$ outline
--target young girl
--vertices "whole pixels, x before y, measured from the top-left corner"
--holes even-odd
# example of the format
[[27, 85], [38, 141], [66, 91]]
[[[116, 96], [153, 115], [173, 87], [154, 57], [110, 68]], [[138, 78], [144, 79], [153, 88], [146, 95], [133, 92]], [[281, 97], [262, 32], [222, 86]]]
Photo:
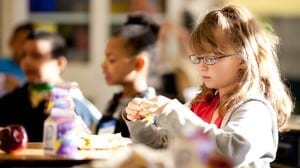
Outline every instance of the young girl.
[[113, 33], [107, 44], [105, 52], [106, 56], [101, 66], [102, 67], [106, 82], [110, 85], [119, 85], [122, 87], [122, 91], [115, 94], [104, 112], [104, 115], [99, 122], [97, 128], [96, 133], [106, 132], [119, 133], [124, 137], [128, 137], [129, 135], [128, 129], [121, 116], [121, 112], [130, 100], [135, 97], [150, 98], [154, 97], [156, 94], [154, 89], [148, 86], [147, 80], [151, 63], [157, 54], [157, 48], [156, 43], [160, 26], [150, 16], [145, 13], [133, 13], [128, 16], [127, 21], [118, 29]]
[[[232, 158], [236, 167], [270, 167], [270, 163], [275, 159], [278, 142], [278, 132], [285, 124], [293, 108], [293, 104], [289, 93], [282, 80], [278, 66], [276, 47], [278, 40], [276, 36], [261, 27], [253, 16], [244, 8], [233, 5], [228, 5], [221, 9], [209, 12], [196, 27], [190, 36], [190, 44], [194, 53], [190, 57], [192, 63], [199, 65], [199, 69], [203, 83], [201, 87], [202, 92], [189, 103], [187, 108], [175, 100], [170, 100], [164, 97], [158, 97], [152, 100], [133, 99], [128, 105], [124, 113], [133, 141], [143, 143], [156, 148], [164, 148], [170, 143], [171, 137], [183, 135], [187, 127], [193, 127], [210, 137], [216, 144], [217, 152]], [[148, 127], [147, 120], [150, 113], [156, 113], [156, 122]]]

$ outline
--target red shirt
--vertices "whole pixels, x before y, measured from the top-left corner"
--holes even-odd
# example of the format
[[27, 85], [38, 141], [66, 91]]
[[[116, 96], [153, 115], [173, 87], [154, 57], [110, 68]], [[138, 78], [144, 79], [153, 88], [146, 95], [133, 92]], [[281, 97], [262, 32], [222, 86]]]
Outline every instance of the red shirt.
[[[215, 96], [212, 101], [208, 102], [206, 102], [196, 103], [192, 104], [191, 109], [196, 115], [200, 117], [200, 118], [208, 123], [211, 123], [211, 120], [215, 110], [216, 110], [220, 100], [219, 96]], [[223, 118], [223, 116], [218, 116], [218, 117], [214, 122], [215, 125], [219, 128], [220, 128]]]

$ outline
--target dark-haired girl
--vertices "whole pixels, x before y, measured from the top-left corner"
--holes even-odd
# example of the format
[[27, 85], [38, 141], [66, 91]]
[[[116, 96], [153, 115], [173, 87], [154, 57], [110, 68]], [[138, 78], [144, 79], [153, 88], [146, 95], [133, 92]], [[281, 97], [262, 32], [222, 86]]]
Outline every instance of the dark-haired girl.
[[157, 52], [157, 43], [156, 45], [159, 30], [159, 26], [155, 20], [149, 15], [145, 13], [137, 12], [129, 14], [126, 22], [117, 30], [113, 32], [106, 46], [105, 53], [105, 58], [101, 65], [106, 81], [108, 85], [117, 85], [121, 86], [122, 90], [113, 96], [103, 114], [103, 116], [99, 122], [96, 129], [96, 133], [101, 133], [105, 132], [114, 133], [120, 133], [124, 137], [129, 137], [129, 132], [127, 127], [121, 116], [121, 112], [130, 100], [135, 97], [146, 98], [154, 97], [157, 94], [153, 88], [148, 86], [148, 82], [147, 80], [152, 66], [151, 63], [158, 53]]

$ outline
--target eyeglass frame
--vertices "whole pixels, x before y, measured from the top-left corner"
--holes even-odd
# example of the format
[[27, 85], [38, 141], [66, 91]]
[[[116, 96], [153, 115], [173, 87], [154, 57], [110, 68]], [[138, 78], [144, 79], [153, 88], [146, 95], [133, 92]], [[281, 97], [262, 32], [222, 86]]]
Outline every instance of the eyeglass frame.
[[[237, 53], [234, 53], [226, 55], [216, 56], [217, 55], [211, 56], [199, 56], [195, 54], [193, 54], [189, 55], [190, 61], [194, 64], [200, 64], [202, 59], [203, 61], [203, 63], [207, 65], [214, 65], [217, 61], [219, 59], [227, 57], [232, 56], [239, 54], [239, 52], [235, 52]], [[207, 60], [209, 60], [210, 59], [214, 60], [210, 63], [209, 64]], [[197, 60], [197, 62], [194, 61]], [[194, 60], [193, 58], [194, 56]]]

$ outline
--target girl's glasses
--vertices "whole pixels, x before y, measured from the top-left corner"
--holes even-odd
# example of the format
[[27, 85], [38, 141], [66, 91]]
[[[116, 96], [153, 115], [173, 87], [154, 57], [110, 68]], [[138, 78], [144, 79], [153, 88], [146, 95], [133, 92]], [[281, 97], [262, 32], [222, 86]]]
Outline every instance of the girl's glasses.
[[238, 53], [234, 53], [232, 54], [220, 56], [199, 56], [194, 54], [190, 55], [189, 56], [190, 59], [193, 64], [199, 64], [201, 61], [202, 59], [203, 61], [206, 65], [214, 65], [218, 59], [219, 59], [235, 55]]

